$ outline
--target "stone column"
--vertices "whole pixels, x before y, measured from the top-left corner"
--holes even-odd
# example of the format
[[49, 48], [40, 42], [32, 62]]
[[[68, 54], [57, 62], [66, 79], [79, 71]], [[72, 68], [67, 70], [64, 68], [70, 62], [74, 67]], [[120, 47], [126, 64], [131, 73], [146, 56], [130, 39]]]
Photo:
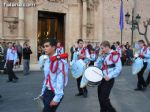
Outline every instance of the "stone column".
[[87, 0], [82, 0], [83, 2], [83, 15], [82, 19], [83, 17], [82, 22], [82, 39], [86, 39], [87, 37]]
[[[19, 19], [18, 23], [19, 21], [18, 26], [18, 37], [20, 38], [24, 38], [24, 7], [19, 7]], [[22, 4], [24, 3], [24, 0], [19, 0], [19, 3]]]
[[[133, 9], [134, 7], [134, 19], [136, 18], [138, 11], [137, 13], [138, 8], [137, 4], [138, 6], [138, 0], [134, 0]], [[138, 41], [139, 37], [138, 39], [139, 35], [139, 32], [136, 30], [134, 30], [133, 34], [134, 32], [133, 36], [134, 34], [133, 41], [133, 42]]]
[[3, 38], [3, 0], [1, 0], [0, 3], [0, 39]]
[[96, 29], [97, 35], [97, 39], [99, 43], [100, 41], [100, 44], [103, 40], [104, 39], [105, 39], [104, 35], [105, 37], [104, 32], [104, 11], [103, 7], [104, 9], [103, 4], [104, 1], [102, 0], [100, 0], [99, 3], [97, 10], [97, 14], [96, 17], [97, 15], [96, 19], [96, 23], [95, 23], [97, 27], [96, 27], [95, 31]]

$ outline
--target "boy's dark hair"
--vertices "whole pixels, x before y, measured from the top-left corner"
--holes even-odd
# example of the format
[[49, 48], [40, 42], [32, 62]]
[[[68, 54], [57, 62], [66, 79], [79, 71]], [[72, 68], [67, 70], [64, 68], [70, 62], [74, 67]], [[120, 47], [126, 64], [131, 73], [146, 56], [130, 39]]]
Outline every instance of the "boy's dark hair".
[[118, 41], [115, 43], [118, 45], [120, 45], [120, 42]]
[[90, 51], [95, 51], [95, 49], [93, 48], [91, 48]]
[[47, 39], [43, 42], [46, 43], [48, 42], [52, 47], [55, 46], [56, 48], [57, 44], [57, 40], [54, 38], [51, 38]]
[[109, 41], [103, 41], [101, 44], [101, 46], [108, 47], [110, 48], [111, 46]]
[[145, 44], [144, 40], [140, 40], [137, 42]]
[[8, 42], [8, 44], [14, 44], [12, 42]]
[[78, 43], [83, 42], [83, 40], [82, 39], [78, 39], [77, 43], [80, 44]]

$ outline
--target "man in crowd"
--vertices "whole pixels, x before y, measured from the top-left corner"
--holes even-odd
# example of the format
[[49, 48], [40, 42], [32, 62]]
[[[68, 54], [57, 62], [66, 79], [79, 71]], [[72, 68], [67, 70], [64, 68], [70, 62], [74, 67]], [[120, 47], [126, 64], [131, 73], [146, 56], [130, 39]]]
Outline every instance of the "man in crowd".
[[18, 64], [20, 68], [22, 57], [22, 51], [23, 51], [22, 47], [19, 42], [18, 42], [16, 46], [17, 50], [17, 51], [19, 62]]
[[17, 58], [17, 54], [16, 49], [15, 51], [12, 47], [12, 43], [10, 41], [8, 45], [9, 45], [9, 49], [8, 47], [6, 57], [6, 62], [8, 77], [8, 81], [6, 82], [13, 82], [11, 81], [15, 82], [19, 79], [18, 78], [15, 74], [13, 70], [14, 65], [16, 64]]
[[30, 56], [32, 53], [32, 52], [29, 45], [25, 42], [23, 46], [23, 73], [24, 75], [28, 75], [29, 74], [30, 66]]

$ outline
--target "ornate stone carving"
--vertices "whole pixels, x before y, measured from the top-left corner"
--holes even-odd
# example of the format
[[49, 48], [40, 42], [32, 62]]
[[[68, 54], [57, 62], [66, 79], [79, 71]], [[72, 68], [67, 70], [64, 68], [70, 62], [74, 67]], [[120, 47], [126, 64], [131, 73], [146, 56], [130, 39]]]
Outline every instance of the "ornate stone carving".
[[12, 34], [13, 33], [15, 32], [13, 31], [17, 29], [18, 22], [18, 18], [16, 17], [4, 17], [4, 22], [8, 23], [8, 28]]
[[46, 1], [52, 2], [63, 3], [65, 1], [63, 0], [48, 0]]
[[87, 7], [91, 10], [96, 9], [96, 11], [99, 3], [99, 0], [87, 0]]

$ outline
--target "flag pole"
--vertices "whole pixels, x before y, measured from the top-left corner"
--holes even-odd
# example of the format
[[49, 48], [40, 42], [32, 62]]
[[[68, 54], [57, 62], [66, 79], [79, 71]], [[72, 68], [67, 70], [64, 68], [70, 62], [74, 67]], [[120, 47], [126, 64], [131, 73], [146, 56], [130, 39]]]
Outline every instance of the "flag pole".
[[123, 42], [123, 33], [124, 23], [124, 19], [123, 6], [123, 1], [121, 0], [120, 11], [120, 25], [121, 37], [121, 45]]
[[123, 41], [123, 30], [121, 30], [121, 45]]

